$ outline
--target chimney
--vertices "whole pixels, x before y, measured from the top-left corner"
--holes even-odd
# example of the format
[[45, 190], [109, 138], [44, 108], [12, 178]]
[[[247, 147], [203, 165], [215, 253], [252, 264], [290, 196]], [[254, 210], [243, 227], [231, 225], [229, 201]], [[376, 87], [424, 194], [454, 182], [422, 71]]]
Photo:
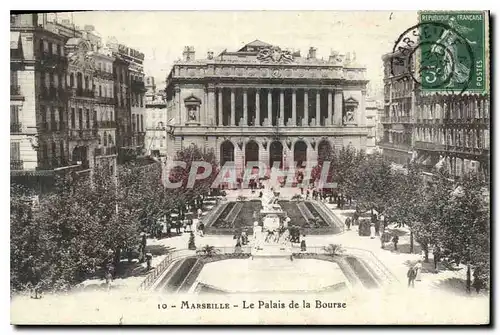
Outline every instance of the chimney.
[[213, 51], [208, 51], [207, 54], [207, 59], [212, 60], [213, 58], [213, 53], [214, 55]]
[[184, 47], [183, 56], [183, 60], [186, 61], [191, 61], [195, 60], [195, 51], [193, 46], [186, 46]]
[[308, 58], [311, 59], [315, 59], [316, 57], [316, 51], [317, 49], [313, 47], [310, 47], [309, 49]]

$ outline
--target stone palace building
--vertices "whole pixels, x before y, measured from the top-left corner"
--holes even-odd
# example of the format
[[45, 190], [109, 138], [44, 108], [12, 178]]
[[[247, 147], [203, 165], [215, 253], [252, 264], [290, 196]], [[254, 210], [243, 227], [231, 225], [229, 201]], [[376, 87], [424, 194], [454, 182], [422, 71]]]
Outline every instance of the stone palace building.
[[221, 166], [232, 160], [240, 173], [248, 161], [259, 161], [272, 167], [277, 161], [284, 170], [294, 165], [321, 159], [326, 148], [339, 148], [350, 145], [359, 149], [366, 148], [369, 131], [366, 124], [365, 109], [366, 85], [365, 68], [356, 64], [355, 55], [332, 52], [327, 60], [316, 58], [316, 48], [310, 48], [306, 57], [301, 57], [300, 52], [283, 50], [279, 47], [255, 40], [235, 52], [224, 51], [216, 57], [212, 52], [208, 52], [206, 59], [196, 59], [194, 47], [185, 47], [182, 60], [176, 61], [166, 79], [167, 130], [167, 150], [169, 159], [175, 157], [175, 152], [193, 144], [205, 150], [213, 149]]

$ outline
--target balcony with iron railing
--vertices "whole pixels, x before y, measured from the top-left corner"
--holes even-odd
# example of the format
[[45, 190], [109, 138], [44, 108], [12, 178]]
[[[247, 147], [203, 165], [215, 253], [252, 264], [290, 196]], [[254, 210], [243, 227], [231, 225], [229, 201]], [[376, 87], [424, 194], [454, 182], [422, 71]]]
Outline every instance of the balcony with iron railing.
[[23, 100], [24, 98], [22, 94], [21, 93], [21, 87], [18, 85], [10, 85], [10, 92], [11, 100]]
[[376, 144], [380, 147], [382, 148], [386, 148], [395, 149], [406, 151], [408, 151], [411, 149], [411, 145], [410, 145], [406, 143], [398, 143], [383, 141], [381, 141]]
[[95, 73], [95, 75], [101, 78], [106, 79], [113, 80], [114, 78], [113, 73], [105, 71], [100, 69], [96, 69], [94, 73]]
[[115, 103], [115, 99], [112, 97], [108, 97], [96, 96], [98, 102], [104, 104], [114, 105]]
[[73, 97], [94, 98], [95, 96], [94, 91], [90, 89], [87, 89], [70, 87], [69, 89], [68, 87], [68, 93]]
[[21, 133], [22, 131], [22, 123], [11, 123], [10, 126], [10, 133]]
[[70, 140], [93, 140], [97, 138], [98, 136], [98, 128], [92, 128], [88, 129], [70, 129], [68, 134]]
[[415, 149], [421, 150], [432, 151], [446, 151], [446, 145], [439, 143], [430, 142], [422, 141], [415, 141], [415, 146], [414, 144]]
[[117, 126], [116, 121], [106, 120], [104, 121], [99, 121], [98, 123], [98, 127], [101, 128], [116, 128]]
[[46, 65], [51, 66], [51, 65], [62, 66], [66, 66], [68, 62], [68, 61], [67, 57], [59, 54], [50, 53], [46, 51], [43, 51], [40, 56], [40, 60], [43, 62], [42, 65]]
[[12, 160], [11, 158], [10, 163], [10, 169], [13, 170], [23, 170], [24, 168], [24, 164], [23, 160]]
[[412, 121], [411, 117], [409, 116], [382, 116], [380, 122], [383, 123], [411, 123]]

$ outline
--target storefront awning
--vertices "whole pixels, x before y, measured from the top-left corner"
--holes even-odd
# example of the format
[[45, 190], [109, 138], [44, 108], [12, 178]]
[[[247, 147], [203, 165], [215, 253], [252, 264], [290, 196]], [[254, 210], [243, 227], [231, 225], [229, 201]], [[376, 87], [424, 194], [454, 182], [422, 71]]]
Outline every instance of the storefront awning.
[[10, 49], [17, 49], [19, 48], [20, 32], [10, 32], [11, 35], [10, 40]]

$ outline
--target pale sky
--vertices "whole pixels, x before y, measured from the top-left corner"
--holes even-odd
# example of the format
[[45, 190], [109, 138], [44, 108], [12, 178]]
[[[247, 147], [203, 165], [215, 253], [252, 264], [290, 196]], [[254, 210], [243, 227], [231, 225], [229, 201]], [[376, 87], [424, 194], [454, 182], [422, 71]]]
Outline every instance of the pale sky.
[[[154, 76], [159, 88], [164, 88], [164, 81], [175, 60], [182, 57], [183, 48], [187, 45], [195, 46], [196, 58], [206, 58], [207, 50], [212, 50], [216, 55], [225, 49], [235, 51], [244, 45], [256, 39], [285, 48], [300, 49], [302, 56], [306, 55], [310, 46], [317, 47], [317, 57], [328, 58], [331, 49], [343, 52], [356, 52], [358, 62], [366, 66], [368, 79], [373, 83], [381, 87], [382, 77], [382, 55], [391, 51], [397, 38], [407, 29], [417, 23], [418, 19], [416, 11], [366, 11], [235, 11], [118, 11], [102, 12], [82, 12], [73, 14], [74, 22], [82, 28], [86, 24], [93, 24], [105, 42], [110, 35], [116, 37], [119, 42], [145, 53], [145, 74]], [[71, 18], [71, 14], [58, 14], [58, 18]]]

